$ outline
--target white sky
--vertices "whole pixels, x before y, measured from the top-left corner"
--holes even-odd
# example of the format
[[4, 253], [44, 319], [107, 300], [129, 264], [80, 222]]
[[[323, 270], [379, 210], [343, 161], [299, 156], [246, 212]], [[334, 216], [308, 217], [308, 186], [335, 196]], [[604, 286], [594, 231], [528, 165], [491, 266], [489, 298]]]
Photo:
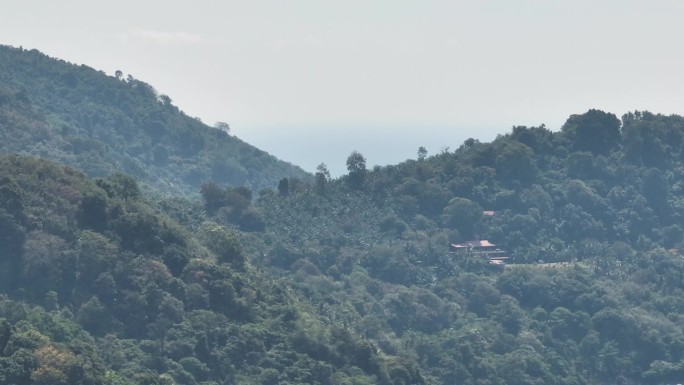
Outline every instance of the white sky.
[[244, 1], [197, 0], [192, 1], [0, 0], [0, 44], [35, 48], [52, 56], [112, 73], [118, 69], [154, 86], [160, 93], [168, 94], [179, 108], [209, 124], [223, 120], [231, 125], [233, 134], [281, 158], [311, 170], [324, 161], [335, 175], [344, 172], [346, 156], [354, 149], [366, 155], [369, 165], [395, 163], [414, 156], [422, 144], [432, 153], [458, 146], [470, 136], [487, 142], [515, 125], [545, 125], [558, 130], [569, 115], [597, 108], [619, 115], [637, 109], [659, 113], [684, 115], [684, 21], [684, 2], [675, 0], [527, 0], [431, 1], [427, 0], [359, 1], [292, 0]]

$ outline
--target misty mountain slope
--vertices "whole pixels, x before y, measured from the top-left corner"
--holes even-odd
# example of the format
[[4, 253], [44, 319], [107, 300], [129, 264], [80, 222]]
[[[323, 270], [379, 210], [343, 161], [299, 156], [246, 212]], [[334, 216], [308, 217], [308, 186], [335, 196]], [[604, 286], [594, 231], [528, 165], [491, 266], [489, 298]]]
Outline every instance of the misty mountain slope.
[[282, 177], [308, 178], [308, 174], [299, 168], [276, 158], [232, 136], [220, 129], [209, 127], [196, 119], [187, 116], [174, 106], [168, 96], [158, 94], [150, 85], [131, 77], [112, 77], [84, 65], [78, 66], [45, 55], [35, 50], [28, 51], [16, 48], [0, 46], [0, 151], [8, 153], [22, 153], [47, 158], [76, 167], [93, 176], [105, 176], [117, 171], [132, 175], [160, 192], [179, 193], [196, 193], [201, 182], [210, 180], [229, 185], [246, 185], [256, 190], [266, 187], [273, 188]]
[[[426, 150], [399, 165], [367, 169], [363, 154], [350, 155], [348, 175], [332, 180], [323, 168], [312, 179], [286, 178], [254, 199], [250, 189], [213, 183], [202, 184], [200, 202], [141, 194], [135, 178], [149, 178], [136, 162], [159, 162], [159, 170], [172, 164], [182, 180], [200, 182], [226, 169], [208, 162], [210, 144], [170, 102], [136, 79], [119, 79], [62, 63], [40, 81], [45, 63], [56, 63], [37, 52], [10, 51], [14, 55], [30, 57], [19, 66], [6, 65], [7, 73], [33, 73], [40, 90], [54, 88], [60, 92], [38, 92], [31, 98], [19, 82], [7, 82], [0, 93], [0, 138], [42, 156], [53, 154], [82, 161], [92, 174], [106, 175], [111, 161], [129, 172], [92, 180], [68, 167], [29, 156], [0, 155], [0, 382], [18, 383], [131, 385], [135, 383], [198, 385], [239, 384], [492, 384], [671, 384], [684, 379], [684, 227], [684, 117], [632, 112], [622, 117], [596, 110], [571, 116], [558, 133], [541, 127], [516, 127], [487, 144], [469, 138], [456, 150], [427, 156]], [[504, 267], [477, 250], [452, 252], [449, 244], [487, 239], [509, 255]], [[91, 87], [94, 80], [112, 83], [114, 87]], [[113, 149], [123, 149], [125, 156], [115, 159]], [[178, 137], [188, 146], [172, 147]], [[61, 115], [65, 108], [79, 113]]]
[[[570, 117], [558, 133], [543, 127], [515, 127], [488, 144], [470, 139], [454, 151], [419, 157], [394, 166], [367, 169], [362, 159], [353, 154], [348, 176], [330, 180], [323, 171], [315, 176], [315, 184], [284, 183], [277, 193], [261, 195], [254, 206], [265, 213], [265, 235], [254, 236], [247, 244], [265, 251], [255, 255], [275, 273], [290, 278], [293, 287], [319, 306], [320, 314], [334, 322], [340, 322], [377, 344], [380, 349], [418, 361], [423, 377], [435, 383], [496, 384], [598, 384], [602, 383], [669, 384], [684, 373], [684, 324], [682, 318], [684, 228], [681, 221], [684, 216], [684, 118], [643, 112], [627, 113], [620, 120], [613, 114], [592, 110]], [[485, 253], [449, 251], [449, 244], [488, 239], [509, 256], [505, 266], [490, 263]]]
[[[321, 183], [262, 200], [265, 208], [273, 214], [267, 218], [273, 231], [287, 231], [290, 237], [330, 238], [340, 234], [352, 241], [363, 238], [368, 245], [409, 229], [443, 233], [452, 242], [464, 242], [475, 238], [486, 239], [506, 246], [522, 262], [571, 259], [587, 242], [624, 243], [637, 250], [647, 250], [653, 247], [678, 248], [684, 246], [684, 232], [681, 221], [684, 216], [684, 189], [681, 181], [684, 174], [684, 118], [640, 112], [626, 114], [620, 122], [613, 114], [594, 110], [569, 117], [561, 132], [553, 132], [544, 127], [517, 127], [488, 144], [471, 139], [454, 151], [407, 161], [397, 165], [356, 171], [337, 180], [315, 177]], [[491, 216], [483, 215], [483, 211], [493, 212]]]
[[191, 230], [151, 206], [131, 177], [119, 173], [105, 179], [90, 179], [69, 167], [26, 156], [0, 156], [0, 375], [1, 383], [44, 384], [98, 384], [121, 385], [146, 384], [181, 384], [186, 385], [308, 383], [394, 384], [395, 377], [414, 384], [423, 383], [414, 363], [381, 353], [352, 330], [322, 320], [314, 306], [292, 291], [287, 282], [264, 274], [252, 262], [238, 231], [208, 221]]

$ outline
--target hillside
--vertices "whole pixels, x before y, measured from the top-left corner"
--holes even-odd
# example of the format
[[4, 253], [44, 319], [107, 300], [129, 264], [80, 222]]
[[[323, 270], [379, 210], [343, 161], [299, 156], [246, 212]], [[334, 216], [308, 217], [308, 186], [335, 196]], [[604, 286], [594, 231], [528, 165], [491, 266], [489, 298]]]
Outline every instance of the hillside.
[[[320, 315], [348, 326], [375, 343], [386, 353], [396, 354], [418, 364], [426, 381], [437, 383], [496, 384], [588, 383], [661, 384], [679, 380], [684, 374], [684, 325], [682, 321], [684, 282], [682, 217], [684, 213], [682, 179], [684, 172], [684, 118], [640, 112], [626, 114], [621, 121], [611, 114], [594, 110], [570, 117], [558, 133], [543, 127], [515, 127], [489, 144], [468, 139], [458, 150], [429, 156], [421, 150], [418, 159], [387, 167], [366, 169], [362, 154], [350, 155], [349, 175], [331, 181], [322, 169], [313, 185], [287, 184], [277, 193], [261, 196], [255, 207], [267, 213], [264, 234], [246, 243], [264, 251], [259, 262], [291, 280], [293, 287], [319, 305]], [[507, 266], [492, 265], [482, 254], [449, 252], [448, 244], [486, 238], [510, 255]]]
[[[230, 384], [493, 384], [671, 384], [684, 379], [684, 185], [684, 118], [635, 111], [621, 117], [597, 110], [571, 116], [558, 132], [540, 127], [515, 127], [488, 144], [469, 138], [458, 149], [431, 155], [419, 147], [416, 160], [368, 170], [363, 154], [352, 153], [347, 160], [349, 174], [332, 180], [323, 165], [312, 178], [218, 130], [187, 117], [148, 85], [133, 78], [113, 77], [46, 57], [38, 52], [3, 47], [0, 51], [0, 140], [6, 151], [25, 155], [0, 155], [0, 384], [154, 384], [207, 385]], [[494, 244], [507, 259], [494, 260], [478, 249], [450, 248], [450, 244]], [[83, 168], [94, 180], [76, 169], [32, 156], [42, 157]]]
[[247, 185], [256, 191], [265, 188], [273, 188], [282, 177], [308, 178], [308, 174], [296, 166], [283, 162], [229, 134], [225, 130], [209, 127], [179, 110], [167, 95], [159, 95], [152, 86], [130, 76], [110, 76], [83, 65], [79, 66], [49, 57], [35, 50], [31, 51], [0, 45], [0, 151], [7, 153], [22, 153], [52, 160], [74, 166], [92, 176], [104, 176], [122, 171], [139, 179], [143, 185], [163, 193], [197, 193], [201, 183], [209, 180], [228, 185]]
[[[330, 180], [322, 166], [311, 185], [296, 179], [281, 181], [277, 190], [263, 191], [254, 200], [249, 189], [206, 183], [201, 187], [202, 201], [142, 196], [135, 180], [123, 174], [93, 180], [70, 168], [33, 158], [13, 155], [0, 157], [0, 346], [0, 382], [40, 384], [372, 384], [602, 384], [668, 384], [684, 376], [684, 267], [680, 224], [683, 117], [628, 113], [620, 122], [614, 115], [594, 110], [571, 117], [559, 133], [540, 127], [517, 127], [488, 144], [468, 139], [457, 151], [425, 156], [390, 167], [367, 170], [362, 154], [351, 154], [348, 176]], [[486, 238], [510, 253], [506, 266], [493, 265], [476, 252], [450, 252], [448, 244]]]
[[378, 352], [351, 330], [321, 321], [313, 307], [291, 291], [287, 283], [264, 274], [254, 267], [235, 230], [208, 221], [195, 228], [187, 228], [149, 205], [133, 179], [120, 173], [105, 179], [92, 180], [67, 167], [32, 158], [16, 156], [0, 156], [0, 164], [0, 312], [0, 383], [7, 384], [222, 384], [331, 383], [393, 383], [387, 368], [398, 368], [408, 373], [412, 383], [421, 383], [414, 367]]

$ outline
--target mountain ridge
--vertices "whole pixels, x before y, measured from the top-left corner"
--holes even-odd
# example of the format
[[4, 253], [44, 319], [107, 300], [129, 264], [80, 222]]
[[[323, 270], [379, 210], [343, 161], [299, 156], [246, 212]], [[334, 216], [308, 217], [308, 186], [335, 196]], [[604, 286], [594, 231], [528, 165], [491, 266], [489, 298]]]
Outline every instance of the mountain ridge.
[[118, 172], [125, 172], [139, 178], [144, 184], [166, 193], [196, 194], [203, 182], [211, 180], [228, 185], [246, 185], [257, 191], [263, 188], [273, 188], [282, 177], [309, 178], [309, 174], [300, 168], [279, 160], [229, 134], [223, 129], [209, 127], [179, 110], [168, 96], [158, 94], [152, 86], [130, 76], [110, 76], [84, 65], [78, 66], [43, 54], [36, 50], [26, 50], [0, 45], [0, 102], [2, 142], [0, 149], [5, 152], [19, 152], [51, 159], [74, 166], [93, 176], [103, 176]]

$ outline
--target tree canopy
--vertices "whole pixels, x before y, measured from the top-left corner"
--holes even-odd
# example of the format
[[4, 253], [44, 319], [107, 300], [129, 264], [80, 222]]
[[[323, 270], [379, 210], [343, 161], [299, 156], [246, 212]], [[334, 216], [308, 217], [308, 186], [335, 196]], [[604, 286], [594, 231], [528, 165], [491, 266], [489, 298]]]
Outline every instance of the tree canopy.
[[[322, 163], [313, 178], [265, 158], [220, 129], [206, 127], [178, 111], [168, 96], [158, 95], [151, 86], [121, 73], [113, 77], [19, 49], [1, 48], [0, 57], [0, 138], [6, 150], [24, 155], [0, 154], [0, 384], [153, 384], [208, 385], [231, 384], [600, 384], [670, 384], [680, 380], [684, 366], [683, 292], [684, 203], [684, 118], [636, 111], [622, 117], [596, 110], [571, 116], [561, 130], [519, 126], [487, 143], [470, 138], [455, 150], [431, 155], [419, 148], [418, 157], [396, 165], [367, 168], [366, 157], [355, 151], [347, 159], [349, 175], [334, 179]], [[161, 188], [170, 182], [183, 188]]]

